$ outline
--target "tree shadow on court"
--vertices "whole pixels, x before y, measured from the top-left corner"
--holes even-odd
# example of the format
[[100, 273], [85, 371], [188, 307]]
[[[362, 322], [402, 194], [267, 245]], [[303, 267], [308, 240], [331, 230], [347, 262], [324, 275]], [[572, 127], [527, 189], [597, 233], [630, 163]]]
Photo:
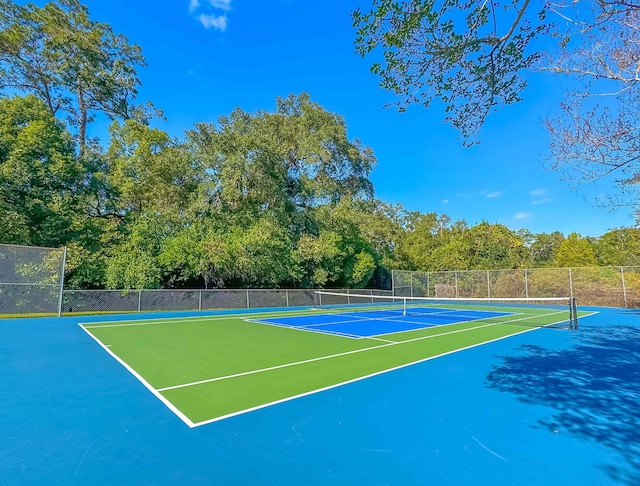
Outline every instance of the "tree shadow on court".
[[571, 349], [553, 350], [538, 346], [523, 346], [524, 354], [517, 356], [500, 356], [502, 362], [488, 374], [488, 385], [492, 388], [518, 395], [520, 399], [528, 403], [552, 407], [556, 410], [551, 416], [539, 422], [539, 426], [563, 433], [567, 432], [585, 440], [589, 440], [616, 451], [622, 460], [615, 464], [600, 465], [613, 481], [636, 486], [640, 483], [640, 328], [622, 327], [603, 328], [584, 328], [571, 337], [577, 341]]

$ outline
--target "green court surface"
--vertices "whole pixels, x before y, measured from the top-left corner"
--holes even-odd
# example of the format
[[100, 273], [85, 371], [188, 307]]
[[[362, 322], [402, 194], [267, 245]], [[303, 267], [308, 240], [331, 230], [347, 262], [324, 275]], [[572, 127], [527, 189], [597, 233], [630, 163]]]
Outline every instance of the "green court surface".
[[[346, 319], [347, 314], [328, 311], [269, 312], [186, 318], [169, 318], [80, 324], [84, 330], [125, 367], [190, 427], [197, 426], [351, 382], [422, 361], [543, 327], [564, 324], [569, 318], [569, 310], [518, 307], [499, 309], [512, 314], [497, 317], [437, 325], [426, 323], [419, 329], [381, 333], [374, 336], [355, 338], [298, 328], [267, 324], [258, 320], [302, 316], [335, 316], [339, 319]], [[380, 325], [379, 319], [356, 319], [360, 326]]]

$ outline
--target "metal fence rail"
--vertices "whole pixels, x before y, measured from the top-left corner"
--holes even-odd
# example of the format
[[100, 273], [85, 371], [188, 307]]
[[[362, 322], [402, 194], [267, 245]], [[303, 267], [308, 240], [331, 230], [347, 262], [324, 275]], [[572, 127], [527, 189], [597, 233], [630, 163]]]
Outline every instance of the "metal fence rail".
[[397, 270], [392, 271], [392, 295], [411, 297], [469, 297], [474, 298], [521, 297], [525, 298], [574, 296], [580, 305], [619, 307], [640, 307], [640, 267], [582, 267], [580, 268], [547, 268], [496, 270], [481, 270], [430, 272], [420, 272]]

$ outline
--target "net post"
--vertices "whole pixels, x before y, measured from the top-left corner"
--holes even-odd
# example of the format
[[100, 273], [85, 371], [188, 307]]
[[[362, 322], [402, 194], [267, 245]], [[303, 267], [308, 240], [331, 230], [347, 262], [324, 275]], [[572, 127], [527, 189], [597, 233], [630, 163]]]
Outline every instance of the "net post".
[[403, 316], [406, 316], [407, 314], [407, 299], [405, 296], [403, 299]]
[[66, 262], [67, 252], [67, 247], [65, 246], [63, 251], [63, 255], [61, 271], [60, 286], [59, 296], [58, 309], [58, 317], [62, 316], [63, 297], [64, 291], [64, 282]]
[[577, 304], [576, 299], [575, 297], [571, 297], [569, 302], [570, 306], [570, 329], [575, 330], [579, 329], [578, 328], [578, 323]]

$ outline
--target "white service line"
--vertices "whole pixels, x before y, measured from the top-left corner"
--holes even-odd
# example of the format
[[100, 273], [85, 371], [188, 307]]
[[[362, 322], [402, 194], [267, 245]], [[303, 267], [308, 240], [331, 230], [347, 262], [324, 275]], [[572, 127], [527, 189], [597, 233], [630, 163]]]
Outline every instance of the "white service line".
[[340, 353], [313, 358], [255, 370], [208, 379], [161, 388], [157, 389], [160, 392], [199, 385], [254, 374], [300, 365], [313, 362], [325, 360], [372, 350], [434, 338], [457, 333], [466, 332], [492, 326], [508, 324], [510, 322], [520, 321], [540, 316], [530, 316], [524, 318], [513, 320], [506, 323], [502, 322], [498, 323], [491, 323], [473, 327], [436, 334], [414, 338], [402, 341], [392, 341], [387, 344], [359, 349]]
[[[346, 381], [289, 397], [267, 403], [203, 421], [194, 423], [194, 426], [197, 427], [220, 421], [229, 418], [247, 413], [271, 406], [336, 388], [390, 372], [452, 354], [502, 340], [521, 334], [537, 330], [537, 326], [518, 332], [480, 343], [457, 349], [398, 366]], [[567, 321], [565, 320], [554, 324], [556, 324]]]
[[346, 337], [352, 339], [358, 339], [362, 337], [358, 335], [353, 335], [346, 333], [341, 333], [329, 331], [321, 330], [316, 330], [308, 327], [292, 326], [294, 325], [272, 323], [258, 320], [245, 319], [244, 318], [245, 322], [264, 325], [281, 328], [297, 330], [298, 331], [304, 331], [311, 332], [316, 334], [335, 335], [333, 336]]
[[[521, 334], [537, 330], [539, 327], [534, 327], [498, 338], [440, 354], [360, 377], [325, 387], [285, 398], [199, 422], [193, 422], [159, 392], [165, 390], [182, 386], [189, 386], [190, 384], [181, 385], [158, 390], [154, 388], [140, 375], [114, 353], [96, 337], [90, 333], [88, 328], [79, 323], [80, 327], [109, 354], [124, 367], [170, 410], [190, 428], [208, 424], [274, 405], [342, 386], [427, 361], [458, 352], [505, 339]], [[484, 327], [529, 319], [540, 316], [532, 316], [509, 321], [505, 323], [496, 323], [445, 333], [450, 334]], [[405, 343], [432, 337], [436, 337], [444, 334], [439, 334], [398, 342], [390, 342], [389, 345]], [[367, 348], [371, 350], [388, 346], [384, 344], [379, 346]], [[599, 313], [593, 312], [579, 317], [588, 317]], [[257, 370], [245, 374], [261, 372], [265, 370]], [[549, 325], [557, 324], [568, 321], [564, 320]], [[563, 310], [552, 314], [563, 313]], [[294, 365], [293, 364], [279, 366], [281, 367]], [[228, 377], [219, 378], [214, 380], [224, 379]]]

